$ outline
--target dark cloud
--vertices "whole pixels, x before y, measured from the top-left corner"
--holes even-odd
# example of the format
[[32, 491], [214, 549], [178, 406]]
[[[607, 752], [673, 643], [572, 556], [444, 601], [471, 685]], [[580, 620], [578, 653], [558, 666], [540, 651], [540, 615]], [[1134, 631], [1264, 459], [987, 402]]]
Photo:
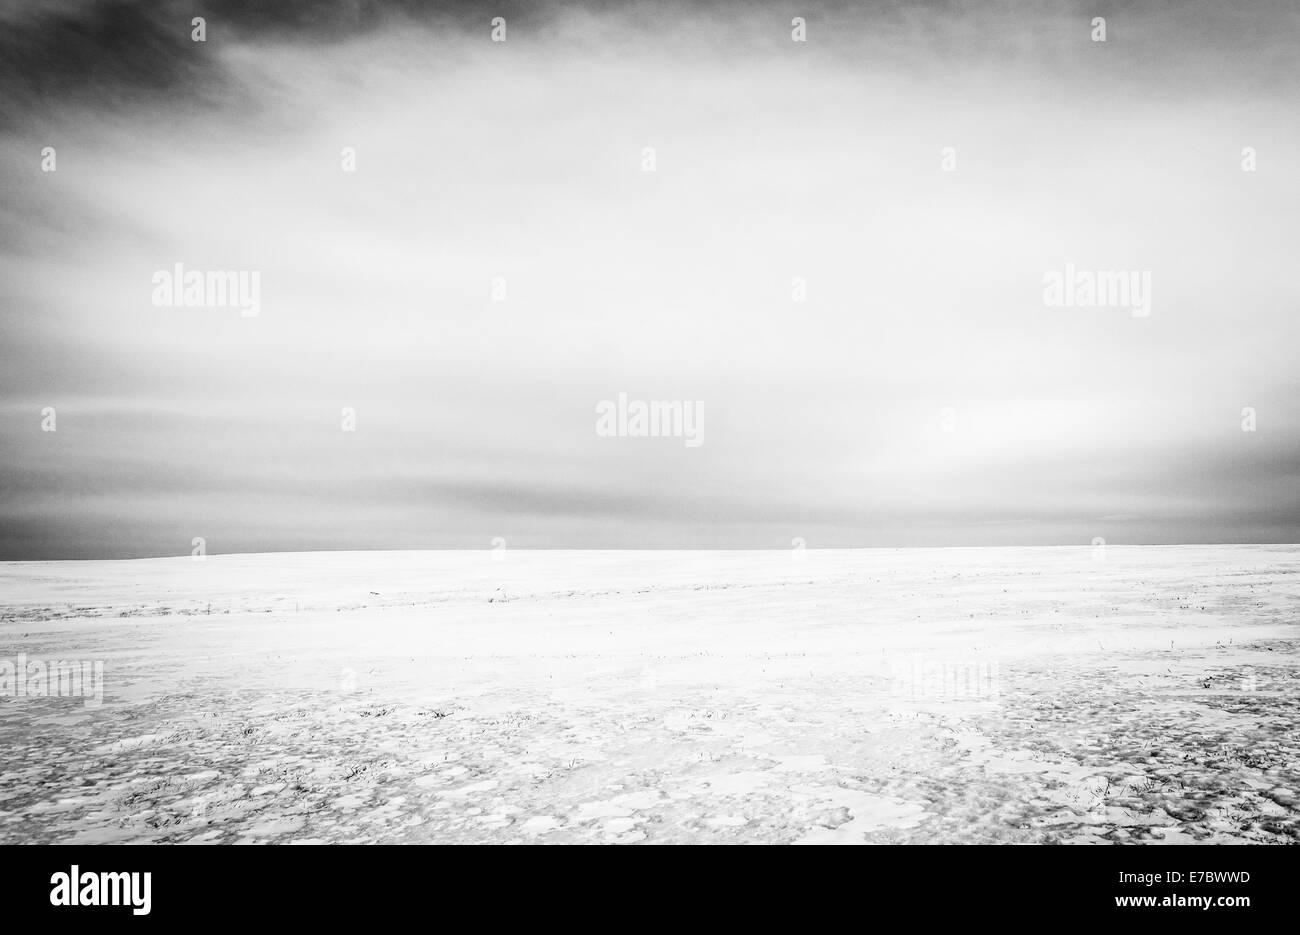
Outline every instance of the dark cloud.
[[[12, 3], [0, 8], [0, 129], [45, 117], [51, 109], [70, 106], [93, 106], [106, 109], [149, 107], [179, 100], [199, 104], [225, 101], [233, 78], [221, 63], [220, 50], [232, 43], [262, 43], [271, 55], [271, 43], [310, 44], [356, 38], [390, 23], [421, 23], [487, 30], [491, 17], [501, 15], [522, 26], [550, 17], [559, 5], [503, 0], [488, 8], [473, 2], [423, 2], [416, 0], [220, 0], [77, 0], [44, 4]], [[206, 19], [206, 42], [194, 42], [191, 22], [196, 15]]]
[[[625, 3], [603, 0], [574, 3], [499, 0], [488, 7], [473, 0], [108, 0], [71, 0], [35, 5], [16, 2], [0, 8], [0, 119], [6, 127], [61, 105], [147, 106], [171, 99], [217, 100], [232, 77], [222, 66], [218, 50], [233, 43], [258, 43], [271, 55], [275, 44], [312, 44], [356, 38], [390, 24], [424, 24], [440, 31], [487, 32], [492, 16], [503, 16], [513, 25], [516, 43], [561, 21], [578, 21], [596, 41], [616, 41], [618, 36], [662, 37], [668, 49], [686, 33], [705, 45], [781, 44], [794, 14], [807, 18], [815, 39], [810, 48], [869, 66], [875, 60], [905, 61], [912, 55], [950, 67], [975, 61], [1097, 67], [1097, 57], [1079, 37], [1093, 16], [1106, 15], [1112, 23], [1104, 69], [1139, 74], [1197, 72], [1223, 83], [1255, 77], [1278, 86], [1287, 65], [1295, 66], [1295, 44], [1300, 35], [1300, 6], [1286, 0], [1259, 3], [1240, 8], [1211, 2], [1127, 4], [1081, 0], [1044, 0], [1034, 3], [980, 3], [973, 0], [890, 0], [874, 3], [830, 0], [802, 3]], [[192, 17], [207, 18], [208, 42], [191, 41]]]
[[189, 21], [175, 4], [159, 5], [119, 0], [89, 3], [30, 7], [17, 14], [9, 10], [0, 26], [0, 116], [6, 124], [42, 114], [43, 109], [59, 105], [96, 102], [110, 107], [149, 102], [180, 90], [192, 90], [220, 77], [207, 47], [190, 39]]

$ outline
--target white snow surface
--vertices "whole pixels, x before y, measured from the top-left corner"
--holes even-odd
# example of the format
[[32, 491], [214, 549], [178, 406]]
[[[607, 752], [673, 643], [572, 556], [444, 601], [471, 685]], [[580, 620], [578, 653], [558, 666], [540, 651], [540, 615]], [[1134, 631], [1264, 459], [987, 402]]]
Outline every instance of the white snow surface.
[[1089, 548], [746, 551], [335, 552], [0, 564], [0, 659], [102, 661], [103, 704], [70, 697], [0, 697], [0, 843], [367, 843], [1108, 843], [1296, 843], [1300, 838], [1299, 546], [1107, 546], [1103, 561]]

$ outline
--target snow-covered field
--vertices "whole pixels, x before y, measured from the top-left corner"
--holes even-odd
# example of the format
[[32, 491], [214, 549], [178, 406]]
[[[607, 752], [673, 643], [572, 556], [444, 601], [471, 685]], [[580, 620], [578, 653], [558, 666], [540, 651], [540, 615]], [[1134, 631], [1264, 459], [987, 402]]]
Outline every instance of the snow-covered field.
[[1108, 547], [1102, 557], [1089, 548], [766, 552], [397, 552], [246, 555], [132, 561], [0, 564], [0, 660], [103, 662], [103, 697], [0, 696], [0, 842], [837, 842], [1297, 842], [1300, 838], [1300, 546]]

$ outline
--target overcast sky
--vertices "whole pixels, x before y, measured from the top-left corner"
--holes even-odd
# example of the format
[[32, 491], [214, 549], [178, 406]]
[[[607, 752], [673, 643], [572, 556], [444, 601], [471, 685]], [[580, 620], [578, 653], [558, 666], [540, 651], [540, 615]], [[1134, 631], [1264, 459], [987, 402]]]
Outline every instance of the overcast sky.
[[[499, 535], [513, 548], [700, 547], [878, 546], [1300, 541], [1300, 337], [1299, 8], [1293, 3], [1220, 4], [984, 3], [654, 5], [629, 14], [612, 5], [289, 3], [0, 4], [0, 559], [184, 556], [198, 535], [212, 552], [377, 548], [485, 548]], [[1044, 307], [1043, 275], [1066, 266], [1151, 272], [1151, 310]], [[152, 274], [185, 267], [261, 271], [261, 310], [155, 307]], [[598, 437], [595, 406], [619, 396], [702, 403], [702, 440]], [[191, 16], [207, 17], [207, 42], [191, 42]], [[507, 18], [506, 43], [491, 42], [491, 16]], [[807, 42], [791, 42], [791, 17], [807, 18]], [[1107, 16], [1107, 42], [1090, 40], [1094, 15]], [[44, 146], [56, 148], [57, 171], [40, 171]], [[1242, 172], [1242, 148], [1257, 150], [1257, 171]], [[341, 170], [342, 148], [356, 148], [356, 172]], [[356, 431], [341, 431], [342, 407], [356, 409]], [[1242, 408], [1255, 407], [1256, 432], [1242, 432]], [[506, 302], [491, 301], [492, 278], [506, 280]], [[792, 301], [792, 278], [806, 279], [807, 301]], [[43, 408], [55, 407], [57, 431], [42, 431]], [[942, 148], [954, 147], [956, 171], [941, 170]], [[642, 171], [644, 147], [654, 147], [657, 171]]]

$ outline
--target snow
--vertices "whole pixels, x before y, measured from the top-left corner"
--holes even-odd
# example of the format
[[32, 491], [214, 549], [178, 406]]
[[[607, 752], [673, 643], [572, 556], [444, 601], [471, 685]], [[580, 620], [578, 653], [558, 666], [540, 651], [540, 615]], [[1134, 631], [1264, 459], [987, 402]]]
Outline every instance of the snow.
[[103, 705], [66, 697], [0, 697], [0, 842], [648, 842], [892, 843], [1293, 842], [1300, 840], [1300, 736], [1297, 615], [1300, 546], [1116, 547], [1097, 562], [1091, 548], [698, 552], [429, 552], [296, 553], [123, 561], [0, 564], [0, 659], [103, 661]]

